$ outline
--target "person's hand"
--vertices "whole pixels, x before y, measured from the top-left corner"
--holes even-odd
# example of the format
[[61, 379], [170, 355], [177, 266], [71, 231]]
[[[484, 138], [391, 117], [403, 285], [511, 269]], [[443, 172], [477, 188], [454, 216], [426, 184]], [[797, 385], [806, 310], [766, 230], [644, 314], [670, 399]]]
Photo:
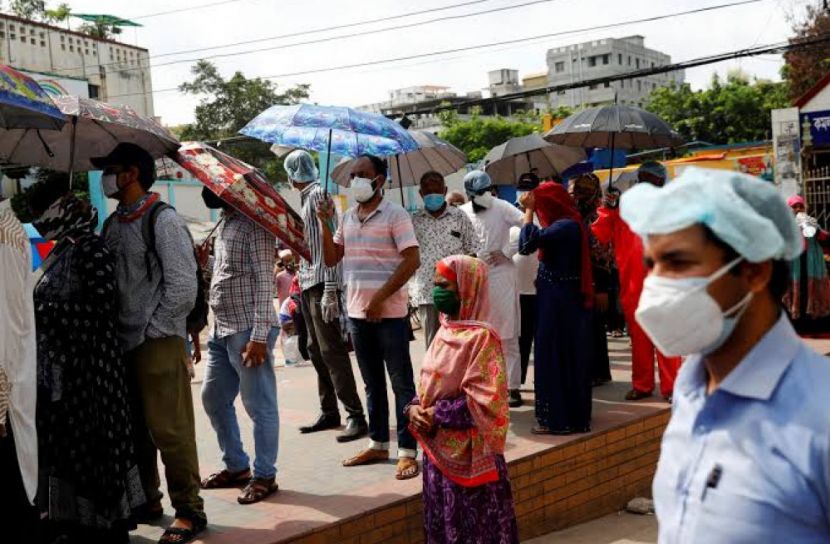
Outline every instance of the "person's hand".
[[318, 203], [316, 212], [318, 217], [326, 226], [335, 215], [335, 209], [334, 202], [330, 198], [326, 198]]
[[425, 434], [430, 432], [433, 426], [434, 408], [425, 409], [418, 405], [410, 406], [409, 417], [410, 421], [417, 432], [425, 433]]
[[192, 341], [193, 351], [191, 357], [191, 362], [195, 365], [199, 364], [202, 359], [201, 347], [198, 338], [193, 338]]
[[256, 367], [260, 366], [265, 362], [267, 355], [267, 347], [266, 343], [249, 341], [242, 353], [243, 364], [244, 363], [246, 367]]
[[621, 194], [621, 192], [618, 188], [611, 186], [606, 192], [604, 199], [604, 206], [610, 209], [615, 209], [618, 207]]
[[207, 266], [209, 259], [213, 243], [213, 239], [209, 238], [197, 247], [195, 252], [198, 264], [204, 270]]
[[533, 192], [529, 191], [520, 196], [519, 200], [519, 204], [526, 210], [535, 211], [536, 204], [535, 200], [535, 196]]
[[610, 303], [608, 293], [597, 292], [599, 293], [595, 293], [594, 304], [595, 309], [600, 313], [604, 313], [608, 311]]
[[483, 259], [485, 263], [492, 267], [499, 266], [508, 263], [513, 261], [505, 255], [502, 251], [494, 251], [484, 255]]
[[338, 298], [336, 289], [325, 289], [320, 302], [323, 320], [326, 323], [330, 323], [338, 319], [340, 312]]
[[381, 322], [384, 300], [379, 300], [376, 294], [370, 301], [368, 305], [364, 309], [365, 316], [367, 321], [375, 323]]

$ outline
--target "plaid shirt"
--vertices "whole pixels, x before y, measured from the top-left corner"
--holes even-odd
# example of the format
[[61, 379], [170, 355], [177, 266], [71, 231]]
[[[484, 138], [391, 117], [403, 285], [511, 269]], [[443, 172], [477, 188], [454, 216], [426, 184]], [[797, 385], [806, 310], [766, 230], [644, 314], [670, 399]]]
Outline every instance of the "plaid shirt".
[[214, 249], [214, 261], [209, 303], [215, 317], [213, 334], [216, 339], [252, 329], [250, 341], [264, 343], [272, 327], [278, 325], [272, 301], [272, 272], [275, 262], [274, 248], [275, 244], [274, 236], [248, 218], [234, 211], [225, 211], [223, 224], [218, 228]]
[[[304, 222], [304, 228], [305, 240], [309, 248], [312, 260], [311, 262], [301, 259], [299, 271], [299, 282], [302, 290], [306, 290], [322, 283], [329, 287], [336, 287], [340, 285], [342, 272], [340, 264], [330, 268], [325, 266], [321, 230], [316, 213], [318, 204], [325, 200], [324, 191], [319, 182], [312, 182], [302, 190], [302, 218]], [[336, 214], [331, 221], [332, 232], [336, 232], [338, 228], [338, 220]]]

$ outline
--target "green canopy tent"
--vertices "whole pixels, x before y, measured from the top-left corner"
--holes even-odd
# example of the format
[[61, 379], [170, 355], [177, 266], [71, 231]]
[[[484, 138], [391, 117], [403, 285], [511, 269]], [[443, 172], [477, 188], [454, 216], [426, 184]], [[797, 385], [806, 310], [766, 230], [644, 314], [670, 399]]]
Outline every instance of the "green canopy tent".
[[141, 24], [115, 16], [106, 14], [82, 14], [72, 13], [72, 16], [86, 21], [101, 25], [123, 27], [141, 27]]

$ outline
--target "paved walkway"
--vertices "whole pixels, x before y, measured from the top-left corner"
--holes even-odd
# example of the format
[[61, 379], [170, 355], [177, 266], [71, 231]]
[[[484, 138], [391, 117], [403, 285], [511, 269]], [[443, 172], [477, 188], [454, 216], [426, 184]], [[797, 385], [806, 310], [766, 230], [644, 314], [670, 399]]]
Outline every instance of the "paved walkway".
[[646, 516], [621, 512], [606, 516], [590, 522], [528, 541], [525, 544], [657, 544], [657, 519], [652, 515]]

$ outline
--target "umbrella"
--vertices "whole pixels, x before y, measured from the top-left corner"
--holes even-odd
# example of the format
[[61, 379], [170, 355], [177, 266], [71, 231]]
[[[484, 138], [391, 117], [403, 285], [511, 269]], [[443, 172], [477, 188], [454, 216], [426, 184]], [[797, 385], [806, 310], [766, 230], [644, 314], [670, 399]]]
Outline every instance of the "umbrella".
[[280, 240], [307, 260], [311, 261], [310, 253], [304, 238], [304, 227], [302, 219], [284, 200], [263, 173], [253, 167], [203, 143], [186, 142], [172, 158], [223, 200], [273, 234]]
[[65, 172], [87, 171], [96, 169], [90, 162], [91, 158], [107, 155], [117, 144], [126, 142], [133, 143], [143, 148], [156, 159], [178, 149], [180, 143], [171, 133], [152, 118], [141, 116], [128, 106], [109, 104], [90, 99], [64, 95], [53, 98], [56, 104], [69, 121], [61, 131], [41, 132], [34, 130], [8, 130], [0, 140], [0, 160], [13, 164], [42, 167]]
[[418, 145], [411, 135], [398, 123], [378, 114], [359, 111], [345, 107], [299, 104], [273, 106], [260, 114], [240, 130], [241, 134], [273, 144], [327, 153], [327, 162], [324, 180], [328, 179], [331, 153], [352, 158], [362, 154], [370, 154], [383, 157], [418, 149]]
[[5, 65], [0, 65], [0, 128], [11, 129], [27, 129], [60, 130], [66, 122], [64, 116], [47, 94], [33, 79]]
[[43, 262], [54, 247], [55, 243], [54, 241], [47, 241], [38, 231], [34, 225], [30, 223], [26, 223], [24, 226], [26, 233], [31, 245], [32, 257], [32, 264], [33, 270], [37, 270], [41, 266]]
[[[429, 171], [436, 171], [442, 175], [446, 175], [456, 172], [465, 166], [467, 159], [463, 151], [439, 138], [434, 134], [428, 131], [412, 131], [411, 135], [419, 145], [418, 149], [393, 156], [390, 160], [390, 171], [398, 173], [397, 178], [401, 186], [418, 186], [422, 175]], [[350, 185], [350, 173], [354, 159], [345, 159], [340, 162], [332, 173], [333, 180], [340, 185], [346, 187]]]
[[586, 153], [582, 149], [552, 144], [546, 141], [537, 133], [525, 136], [513, 138], [491, 149], [484, 158], [485, 170], [497, 185], [515, 185], [521, 175], [535, 169], [537, 177], [544, 178], [555, 175], [560, 175], [563, 171], [586, 158]]
[[[612, 160], [614, 149], [646, 149], [664, 147], [673, 147], [683, 143], [683, 138], [664, 121], [654, 114], [635, 107], [615, 104], [586, 109], [571, 115], [545, 134], [545, 140], [559, 144], [587, 148], [610, 148]], [[609, 178], [613, 180], [613, 161]]]

